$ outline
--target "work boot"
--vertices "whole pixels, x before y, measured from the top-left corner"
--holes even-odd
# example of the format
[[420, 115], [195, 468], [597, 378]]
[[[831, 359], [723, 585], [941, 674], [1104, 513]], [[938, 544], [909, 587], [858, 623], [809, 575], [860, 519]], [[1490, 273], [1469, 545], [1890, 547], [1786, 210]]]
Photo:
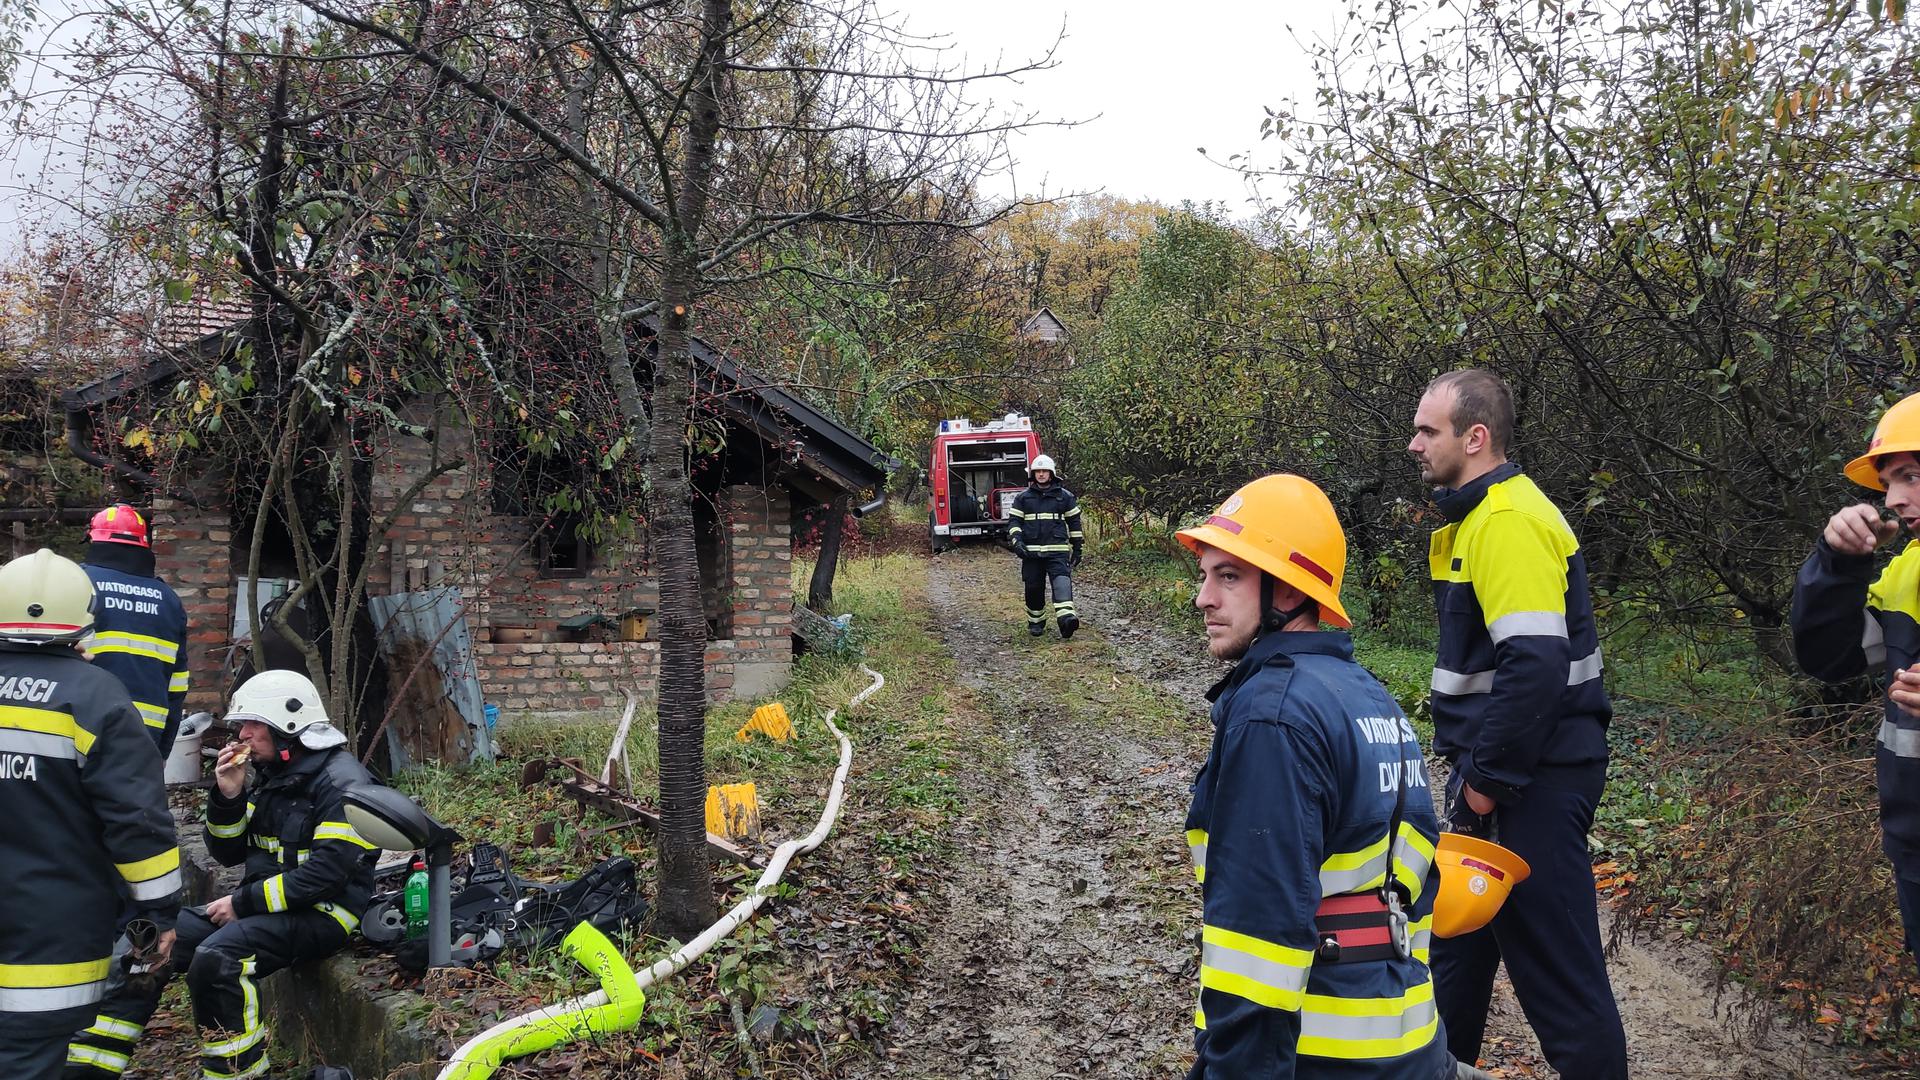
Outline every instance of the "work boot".
[[1062, 615], [1058, 621], [1061, 635], [1063, 639], [1071, 639], [1079, 625], [1079, 621], [1075, 615]]
[[1044, 621], [1036, 621], [1030, 620], [1028, 623], [1028, 632], [1030, 636], [1037, 637], [1043, 636], [1046, 630], [1046, 626]]

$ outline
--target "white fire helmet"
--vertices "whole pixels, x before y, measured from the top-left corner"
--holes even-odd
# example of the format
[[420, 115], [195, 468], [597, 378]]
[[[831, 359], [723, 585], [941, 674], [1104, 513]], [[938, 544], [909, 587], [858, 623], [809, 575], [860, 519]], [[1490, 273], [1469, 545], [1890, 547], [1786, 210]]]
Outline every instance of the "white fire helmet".
[[1035, 472], [1044, 470], [1054, 474], [1057, 479], [1058, 473], [1054, 460], [1049, 455], [1041, 454], [1033, 459], [1029, 464], [1027, 470], [1030, 475]]
[[328, 721], [324, 704], [312, 682], [302, 674], [288, 670], [269, 670], [253, 676], [234, 691], [227, 715], [228, 719], [237, 721], [254, 720], [265, 724], [284, 736], [295, 739], [308, 750], [322, 750], [346, 744], [346, 736]]
[[94, 620], [91, 608], [96, 594], [88, 574], [75, 562], [44, 548], [13, 560], [0, 569], [0, 640], [21, 644], [84, 644], [93, 632]]

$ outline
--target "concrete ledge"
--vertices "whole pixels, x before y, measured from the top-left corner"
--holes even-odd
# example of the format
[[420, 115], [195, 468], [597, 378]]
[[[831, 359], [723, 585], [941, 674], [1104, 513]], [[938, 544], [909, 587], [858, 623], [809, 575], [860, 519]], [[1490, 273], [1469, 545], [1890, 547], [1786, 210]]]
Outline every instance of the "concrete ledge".
[[364, 959], [349, 952], [281, 972], [261, 983], [261, 998], [274, 1044], [282, 1053], [299, 1046], [327, 1064], [348, 1067], [356, 1076], [392, 1080], [428, 1080], [439, 1070], [437, 1041], [422, 1025], [429, 1006], [419, 993], [384, 988], [379, 981], [362, 974]]

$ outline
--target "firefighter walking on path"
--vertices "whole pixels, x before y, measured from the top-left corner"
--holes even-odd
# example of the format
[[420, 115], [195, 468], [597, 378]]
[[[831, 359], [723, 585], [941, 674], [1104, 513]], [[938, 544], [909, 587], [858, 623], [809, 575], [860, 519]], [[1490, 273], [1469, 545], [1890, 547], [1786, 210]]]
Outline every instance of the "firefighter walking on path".
[[163, 759], [171, 752], [189, 686], [186, 647], [187, 617], [176, 592], [156, 576], [147, 522], [133, 506], [121, 504], [102, 509], [90, 522], [88, 558], [83, 565], [96, 590], [95, 639], [90, 649], [96, 664], [117, 676], [127, 689]]
[[1436, 752], [1453, 766], [1442, 808], [1450, 830], [1479, 836], [1509, 848], [1532, 867], [1487, 927], [1435, 942], [1432, 956], [1439, 1005], [1454, 1056], [1472, 1063], [1481, 1049], [1496, 970], [1504, 961], [1520, 1004], [1549, 1062], [1565, 1080], [1621, 1080], [1628, 1075], [1625, 1036], [1603, 957], [1588, 838], [1610, 759], [1605, 735], [1611, 715], [1582, 553], [1560, 510], [1507, 457], [1515, 413], [1506, 383], [1487, 371], [1469, 368], [1434, 379], [1419, 402], [1409, 447], [1447, 523], [1431, 538], [1429, 560], [1439, 621], [1437, 656], [1431, 683]]
[[1299, 476], [1275, 475], [1252, 481], [1179, 539], [1199, 557], [1202, 580], [1195, 603], [1204, 616], [1210, 654], [1237, 664], [1209, 693], [1214, 729], [1211, 751], [1194, 785], [1187, 837], [1204, 898], [1194, 1080], [1306, 1077], [1438, 1080], [1457, 1075], [1443, 1035], [1427, 961], [1438, 873], [1433, 866], [1438, 829], [1422, 751], [1414, 731], [1388, 690], [1355, 662], [1340, 593], [1347, 545], [1331, 503], [1320, 489]]
[[1893, 540], [1903, 524], [1910, 533], [1920, 532], [1920, 394], [1897, 402], [1881, 419], [1866, 453], [1847, 464], [1844, 474], [1863, 487], [1884, 492], [1886, 508], [1900, 520], [1886, 522], [1870, 504], [1858, 503], [1835, 512], [1799, 572], [1794, 590], [1791, 623], [1797, 660], [1811, 676], [1836, 682], [1867, 674], [1889, 682], [1888, 702], [1877, 735], [1876, 768], [1884, 850], [1895, 870], [1896, 892], [1909, 952], [1920, 957], [1920, 663], [1920, 543], [1910, 541], [1875, 578], [1873, 570], [1875, 549]]
[[1030, 484], [1016, 496], [1009, 511], [1009, 542], [1020, 560], [1029, 635], [1037, 637], [1045, 633], [1047, 590], [1051, 584], [1053, 608], [1062, 637], [1071, 639], [1079, 624], [1073, 598], [1071, 570], [1081, 562], [1084, 540], [1081, 517], [1076, 498], [1059, 480], [1052, 457], [1042, 454], [1033, 459], [1028, 468]]
[[0, 566], [0, 818], [9, 824], [0, 848], [9, 883], [0, 892], [0, 1075], [11, 1080], [48, 1080], [60, 1076], [72, 1034], [87, 1023], [108, 985], [114, 931], [124, 900], [159, 933], [149, 958], [163, 961], [171, 946], [182, 880], [174, 824], [166, 803], [160, 760], [123, 685], [76, 652], [91, 630], [93, 589], [80, 565], [44, 549]]
[[[269, 669], [237, 688], [227, 718], [241, 721], [239, 741], [221, 750], [207, 809], [205, 835], [208, 851], [224, 865], [246, 864], [243, 880], [236, 892], [181, 914], [173, 968], [184, 972], [202, 1041], [201, 1066], [206, 1077], [248, 1078], [266, 1075], [269, 1062], [256, 982], [287, 966], [328, 956], [345, 946], [358, 925], [371, 893], [375, 849], [344, 817], [342, 795], [348, 788], [373, 782], [345, 745], [346, 737], [329, 723], [314, 684], [296, 672]], [[141, 984], [116, 983], [91, 1027], [77, 1036], [69, 1056], [69, 1079], [117, 1077], [158, 1004], [164, 980]], [[246, 782], [249, 759], [256, 767], [253, 783]]]

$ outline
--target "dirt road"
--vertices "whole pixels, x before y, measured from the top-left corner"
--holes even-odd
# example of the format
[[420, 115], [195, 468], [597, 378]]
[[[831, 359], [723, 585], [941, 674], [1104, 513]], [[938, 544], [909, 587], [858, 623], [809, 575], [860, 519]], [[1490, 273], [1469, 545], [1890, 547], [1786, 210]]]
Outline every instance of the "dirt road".
[[[1200, 906], [1182, 838], [1188, 786], [1207, 750], [1208, 726], [1200, 694], [1220, 673], [1195, 641], [1122, 611], [1113, 594], [1087, 579], [1077, 597], [1088, 627], [1072, 641], [1027, 638], [1015, 561], [996, 549], [970, 547], [932, 560], [927, 587], [946, 641], [993, 731], [981, 733], [1001, 749], [968, 778], [966, 830], [918, 980], [890, 1031], [886, 1075], [1041, 1080], [1065, 1077], [1164, 1077], [1181, 1075], [1189, 1060]], [[1715, 995], [1707, 961], [1695, 946], [1628, 942], [1610, 962], [1637, 1077], [1648, 1080], [1708, 1077], [1777, 1080], [1855, 1075], [1845, 1058], [1782, 1024], [1765, 1037], [1753, 1034], [1755, 1007], [1735, 992]], [[1516, 1003], [1502, 985], [1484, 1062], [1496, 1076], [1549, 1076]]]

